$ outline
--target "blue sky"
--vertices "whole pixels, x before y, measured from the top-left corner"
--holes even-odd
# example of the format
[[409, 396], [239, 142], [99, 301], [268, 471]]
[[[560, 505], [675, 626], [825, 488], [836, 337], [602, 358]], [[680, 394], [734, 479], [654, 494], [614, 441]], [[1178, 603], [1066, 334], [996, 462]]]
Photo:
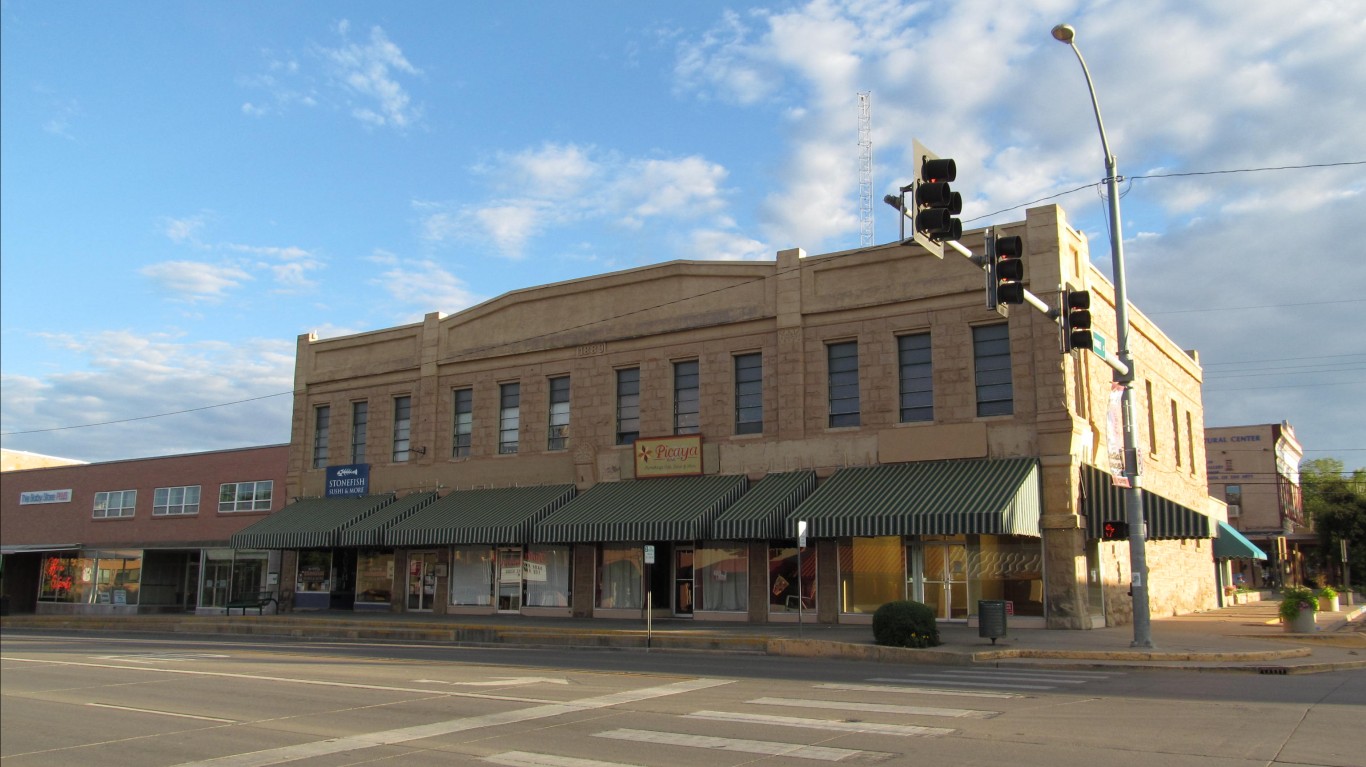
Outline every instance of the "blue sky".
[[[1291, 422], [1310, 457], [1338, 456], [1349, 468], [1366, 465], [1366, 343], [1361, 337], [1366, 263], [1359, 226], [1366, 212], [1366, 24], [1356, 2], [1144, 2], [1044, 2], [532, 3], [33, 2], [0, 3], [0, 411], [4, 447], [92, 461], [287, 442], [295, 340], [301, 332], [330, 336], [408, 323], [433, 310], [449, 314], [514, 289], [679, 258], [764, 259], [795, 245], [814, 255], [859, 246], [857, 92], [871, 92], [875, 200], [907, 180], [911, 137], [957, 160], [969, 227], [1021, 218], [1016, 206], [1100, 181], [1105, 166], [1077, 59], [1048, 33], [1061, 20], [1076, 25], [1125, 182], [1124, 227], [1130, 301], [1205, 362], [1208, 425]], [[1091, 239], [1093, 256], [1109, 271], [1104, 203], [1091, 186], [1053, 199]], [[896, 214], [878, 203], [875, 242], [897, 239]], [[1335, 167], [1174, 177], [1167, 174], [1321, 164]]]

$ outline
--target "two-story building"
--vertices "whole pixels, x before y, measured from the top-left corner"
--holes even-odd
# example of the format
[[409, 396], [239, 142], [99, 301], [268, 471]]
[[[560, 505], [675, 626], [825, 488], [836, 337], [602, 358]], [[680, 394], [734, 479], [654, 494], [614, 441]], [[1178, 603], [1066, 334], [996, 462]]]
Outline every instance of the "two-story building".
[[[930, 604], [944, 620], [969, 620], [981, 600], [1006, 600], [1016, 624], [1083, 629], [1130, 620], [1128, 543], [1103, 539], [1103, 522], [1124, 519], [1122, 496], [1109, 477], [1114, 398], [1111, 368], [1092, 352], [1061, 353], [1056, 322], [1030, 306], [1012, 306], [1007, 317], [985, 305], [983, 270], [952, 251], [942, 259], [900, 243], [816, 256], [785, 249], [771, 262], [676, 261], [514, 291], [453, 315], [429, 314], [419, 323], [331, 339], [299, 338], [286, 496], [310, 497], [233, 536], [235, 546], [283, 551], [281, 579], [294, 610], [351, 602], [354, 608], [456, 614], [510, 613], [635, 618], [648, 606], [660, 615], [753, 621], [859, 622], [888, 600], [911, 598]], [[1153, 614], [1173, 614], [1215, 606], [1211, 539], [1222, 508], [1207, 497], [1199, 362], [1131, 308], [1150, 583]], [[1063, 284], [1091, 291], [1096, 330], [1114, 342], [1114, 291], [1059, 208], [1049, 205], [1000, 230], [1024, 237], [1028, 287], [1054, 306]], [[981, 253], [983, 231], [964, 234], [963, 244]]]

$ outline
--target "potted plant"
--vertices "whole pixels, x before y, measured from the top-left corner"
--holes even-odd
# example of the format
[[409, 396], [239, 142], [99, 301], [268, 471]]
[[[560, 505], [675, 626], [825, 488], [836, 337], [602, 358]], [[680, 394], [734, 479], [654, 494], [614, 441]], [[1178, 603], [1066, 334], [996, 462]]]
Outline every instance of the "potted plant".
[[1296, 633], [1311, 633], [1316, 630], [1315, 613], [1318, 607], [1318, 602], [1313, 590], [1303, 586], [1289, 586], [1282, 591], [1282, 600], [1279, 607], [1279, 615], [1287, 632]]
[[1319, 609], [1323, 611], [1332, 612], [1336, 612], [1340, 609], [1339, 596], [1338, 592], [1330, 586], [1326, 586], [1317, 593]]

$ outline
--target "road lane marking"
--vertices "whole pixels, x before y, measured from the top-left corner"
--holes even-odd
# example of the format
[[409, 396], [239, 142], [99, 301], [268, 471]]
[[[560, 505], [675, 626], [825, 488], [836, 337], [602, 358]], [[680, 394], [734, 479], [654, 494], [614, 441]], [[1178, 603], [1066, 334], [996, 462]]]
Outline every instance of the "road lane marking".
[[958, 685], [965, 686], [1023, 690], [1038, 690], [1042, 691], [1056, 689], [1051, 685], [1035, 685], [1011, 683], [995, 683], [972, 680], [964, 680], [960, 681], [931, 676], [917, 676], [915, 677], [893, 678], [874, 678], [867, 681], [895, 683], [921, 683], [953, 686]]
[[1017, 693], [999, 692], [954, 690], [909, 686], [885, 685], [867, 685], [827, 683], [814, 686], [818, 689], [826, 689], [846, 691], [875, 692], [882, 692], [906, 694], [941, 695], [960, 697], [976, 697], [998, 699], [1010, 699], [1026, 697]]
[[223, 659], [231, 657], [225, 654], [201, 653], [149, 653], [90, 656], [98, 660], [113, 660], [138, 663], [149, 662], [184, 661], [190, 661], [202, 659]]
[[441, 684], [457, 686], [513, 686], [542, 683], [549, 684], [569, 685], [568, 679], [560, 678], [534, 677], [498, 677], [492, 680], [469, 682], [449, 681], [426, 679], [411, 680], [415, 683]]
[[748, 701], [748, 704], [811, 708], [834, 709], [956, 718], [971, 718], [984, 719], [996, 717], [1001, 712], [966, 709], [905, 706], [890, 704], [867, 703], [826, 700], [815, 700], [766, 697]]
[[729, 722], [735, 722], [815, 729], [845, 733], [868, 733], [894, 735], [909, 737], [936, 737], [955, 733], [954, 729], [948, 728], [908, 725], [814, 719], [782, 716], [702, 710], [688, 714], [684, 718], [691, 718]]
[[593, 737], [599, 737], [643, 743], [670, 745], [724, 751], [728, 751], [824, 761], [839, 761], [855, 757], [891, 756], [868, 751], [777, 742], [727, 738], [723, 737], [630, 729], [618, 729], [610, 731], [595, 733]]
[[603, 761], [545, 754], [517, 751], [512, 751], [483, 757], [482, 761], [513, 767], [642, 767], [633, 764]]
[[203, 716], [160, 710], [155, 710], [97, 703], [87, 703], [83, 705], [139, 713], [143, 713], [223, 723], [236, 723], [238, 720]]
[[648, 688], [630, 690], [577, 700], [408, 727], [328, 739], [180, 764], [176, 767], [260, 767], [381, 746], [392, 745], [471, 730], [519, 723], [614, 706], [705, 689], [732, 683], [728, 680], [699, 678]]

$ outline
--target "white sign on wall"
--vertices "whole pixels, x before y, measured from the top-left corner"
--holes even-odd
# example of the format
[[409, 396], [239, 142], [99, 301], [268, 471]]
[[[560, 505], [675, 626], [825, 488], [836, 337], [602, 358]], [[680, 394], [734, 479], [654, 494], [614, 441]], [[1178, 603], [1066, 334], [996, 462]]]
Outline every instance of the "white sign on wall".
[[72, 499], [72, 489], [67, 489], [20, 492], [20, 505], [58, 503], [69, 503]]

